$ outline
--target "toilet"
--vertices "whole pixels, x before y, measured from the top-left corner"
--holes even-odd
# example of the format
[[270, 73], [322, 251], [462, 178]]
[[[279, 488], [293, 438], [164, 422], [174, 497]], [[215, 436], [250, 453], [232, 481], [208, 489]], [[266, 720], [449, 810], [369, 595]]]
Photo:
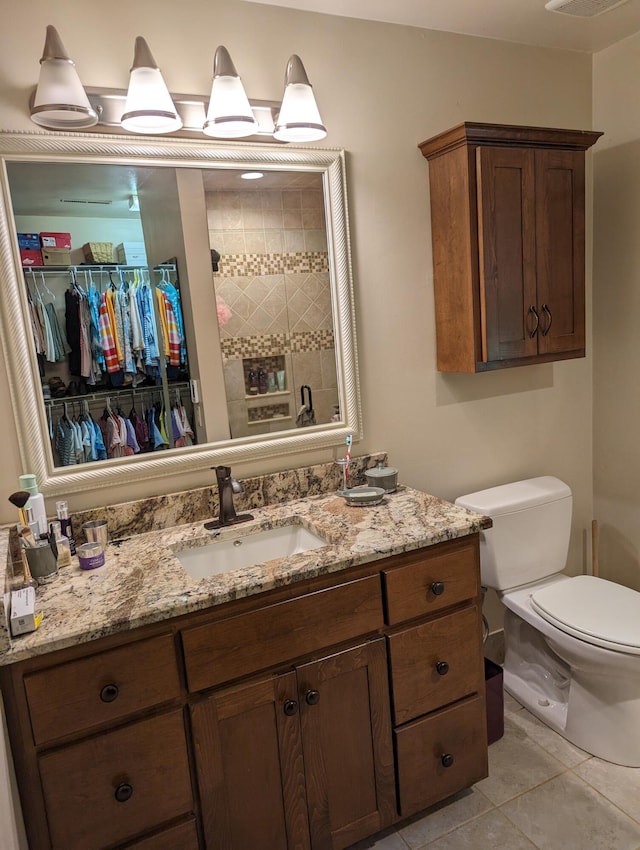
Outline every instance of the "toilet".
[[507, 484], [459, 497], [455, 504], [492, 518], [493, 527], [480, 533], [481, 585], [495, 589], [505, 607], [504, 635], [505, 639], [504, 685], [507, 691], [540, 720], [584, 751], [616, 764], [640, 768], [640, 592], [588, 574], [570, 577], [563, 574], [568, 551], [572, 511], [572, 490], [556, 477], [545, 476]]

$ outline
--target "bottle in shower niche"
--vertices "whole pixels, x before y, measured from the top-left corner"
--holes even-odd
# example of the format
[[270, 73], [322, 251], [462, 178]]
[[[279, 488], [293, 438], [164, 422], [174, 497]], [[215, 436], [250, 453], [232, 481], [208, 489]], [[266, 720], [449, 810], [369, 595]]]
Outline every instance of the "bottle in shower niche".
[[24, 506], [26, 510], [31, 510], [33, 522], [37, 524], [38, 534], [46, 534], [48, 531], [48, 524], [43, 495], [39, 492], [35, 474], [24, 474], [19, 477], [19, 485], [21, 490], [30, 494], [29, 499]]
[[258, 394], [259, 389], [258, 384], [258, 376], [256, 371], [254, 368], [250, 368], [248, 372], [247, 381], [248, 386], [247, 387], [249, 395], [254, 395]]
[[258, 371], [258, 385], [259, 393], [262, 394], [266, 393], [268, 388], [268, 382], [267, 375], [266, 371], [261, 367]]
[[56, 510], [58, 519], [60, 523], [62, 534], [69, 540], [69, 547], [71, 555], [76, 555], [76, 550], [75, 539], [73, 535], [72, 521], [69, 515], [68, 505], [67, 501], [58, 501], [56, 504]]

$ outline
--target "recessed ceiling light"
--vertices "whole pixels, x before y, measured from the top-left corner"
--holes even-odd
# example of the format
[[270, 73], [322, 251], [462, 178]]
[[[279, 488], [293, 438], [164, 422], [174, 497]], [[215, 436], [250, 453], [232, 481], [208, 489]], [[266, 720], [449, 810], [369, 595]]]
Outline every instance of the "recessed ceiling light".
[[242, 179], [249, 180], [253, 180], [262, 178], [264, 176], [262, 172], [252, 171], [250, 172], [245, 172], [240, 175]]

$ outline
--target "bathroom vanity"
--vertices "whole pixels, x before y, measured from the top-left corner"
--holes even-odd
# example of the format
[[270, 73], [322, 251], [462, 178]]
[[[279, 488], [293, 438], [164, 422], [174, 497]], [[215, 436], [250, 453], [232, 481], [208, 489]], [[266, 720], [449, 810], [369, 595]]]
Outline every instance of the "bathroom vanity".
[[106, 566], [89, 574], [70, 567], [38, 594], [44, 622], [36, 632], [6, 642], [0, 677], [30, 850], [85, 850], [96, 848], [256, 850], [345, 848], [487, 776], [487, 752], [478, 538], [491, 521], [416, 490], [401, 488], [374, 508], [351, 508], [335, 493], [252, 510], [255, 522], [222, 532], [222, 538], [297, 523], [325, 538], [325, 547], [197, 580], [190, 578], [174, 553], [211, 542], [201, 522], [136, 536], [108, 548]]

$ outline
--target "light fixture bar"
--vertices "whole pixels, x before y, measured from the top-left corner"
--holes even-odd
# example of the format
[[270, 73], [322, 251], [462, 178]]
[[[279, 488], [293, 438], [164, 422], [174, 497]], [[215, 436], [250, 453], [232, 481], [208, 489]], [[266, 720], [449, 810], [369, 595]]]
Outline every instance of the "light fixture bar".
[[[121, 117], [124, 111], [127, 92], [121, 89], [86, 87], [86, 92], [90, 103], [98, 115], [98, 127], [116, 127], [121, 129]], [[182, 130], [171, 135], [176, 136], [195, 133], [202, 137], [202, 128], [206, 118], [207, 107], [209, 98], [204, 96], [172, 94], [172, 100], [183, 123]], [[281, 106], [277, 101], [249, 100], [258, 128], [254, 136], [263, 140], [268, 138], [273, 140], [275, 120]]]

